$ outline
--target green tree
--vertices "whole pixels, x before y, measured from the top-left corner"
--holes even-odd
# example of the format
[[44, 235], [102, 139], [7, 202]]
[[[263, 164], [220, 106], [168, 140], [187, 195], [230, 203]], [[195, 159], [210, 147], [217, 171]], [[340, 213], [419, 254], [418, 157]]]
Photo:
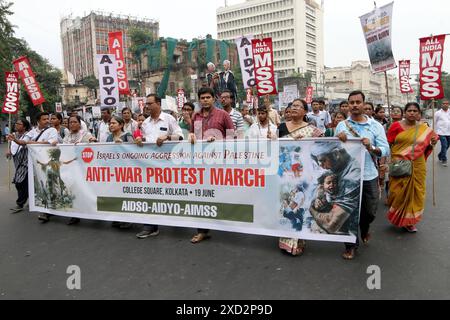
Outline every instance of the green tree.
[[99, 89], [99, 82], [97, 78], [93, 75], [92, 75], [83, 79], [80, 83], [88, 88], [94, 93], [94, 96], [97, 100], [97, 89]]
[[[53, 111], [55, 106], [55, 102], [60, 101], [59, 90], [62, 76], [60, 71], [49, 63], [46, 59], [30, 48], [26, 42], [14, 37], [14, 26], [9, 22], [8, 17], [14, 13], [10, 10], [12, 3], [0, 0], [0, 80], [2, 84], [4, 83], [4, 72], [13, 70], [13, 60], [21, 56], [26, 56], [28, 57], [37, 81], [47, 102], [44, 105], [44, 109], [48, 111]], [[26, 115], [32, 116], [40, 110], [33, 106], [26, 92], [22, 85], [21, 94], [21, 99], [20, 103], [22, 112]], [[4, 96], [5, 91], [4, 84], [0, 86], [0, 96]]]
[[136, 55], [140, 46], [153, 44], [155, 37], [154, 33], [150, 32], [150, 31], [138, 28], [130, 28], [128, 31], [128, 36], [130, 37], [131, 41], [131, 45], [130, 49], [133, 54]]

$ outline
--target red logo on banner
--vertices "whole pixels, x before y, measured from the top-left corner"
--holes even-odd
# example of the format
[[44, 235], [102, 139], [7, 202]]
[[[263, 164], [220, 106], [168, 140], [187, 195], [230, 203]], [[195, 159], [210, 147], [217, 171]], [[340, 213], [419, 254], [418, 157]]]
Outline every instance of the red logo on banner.
[[130, 90], [129, 85], [127, 77], [127, 71], [125, 61], [123, 46], [123, 34], [120, 30], [119, 32], [115, 32], [109, 33], [109, 50], [110, 54], [114, 54], [116, 58], [117, 64], [117, 73], [119, 84], [119, 94], [130, 95]]
[[410, 83], [410, 60], [402, 60], [404, 61], [399, 61], [399, 69], [400, 89], [401, 93], [406, 94], [413, 93], [414, 91], [411, 86]]
[[90, 148], [85, 148], [82, 152], [82, 160], [86, 163], [91, 163], [93, 161], [94, 157], [94, 151]]
[[313, 100], [313, 94], [314, 88], [312, 87], [307, 87], [306, 96], [306, 100], [305, 100], [307, 104], [311, 104]]
[[33, 72], [30, 64], [27, 57], [21, 57], [13, 62], [15, 69], [18, 73], [24, 84], [34, 106], [42, 105], [46, 101], [40, 89], [39, 85], [36, 81], [35, 76]]
[[444, 98], [444, 92], [441, 79], [445, 38], [445, 34], [437, 36], [420, 39], [420, 91], [421, 99], [424, 100], [440, 99]]
[[258, 96], [272, 95], [277, 94], [275, 79], [273, 57], [273, 49], [272, 38], [265, 38], [267, 39], [260, 40], [256, 39], [252, 40], [252, 46], [253, 50], [255, 73], [257, 86]]
[[19, 93], [18, 72], [5, 72], [6, 91], [5, 100], [2, 109], [2, 113], [15, 114], [19, 111]]

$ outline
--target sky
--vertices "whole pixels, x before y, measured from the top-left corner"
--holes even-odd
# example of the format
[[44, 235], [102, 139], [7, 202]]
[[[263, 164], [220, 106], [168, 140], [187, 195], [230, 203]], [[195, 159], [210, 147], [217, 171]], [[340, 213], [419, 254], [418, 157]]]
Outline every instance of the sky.
[[[61, 17], [71, 14], [75, 16], [83, 16], [93, 10], [155, 19], [160, 22], [160, 36], [191, 40], [193, 37], [204, 36], [209, 33], [217, 37], [216, 9], [224, 5], [225, 0], [173, 0], [121, 1], [99, 0], [57, 1], [43, 0], [38, 1], [20, 0], [9, 0], [14, 3], [12, 9], [15, 13], [10, 20], [16, 27], [16, 36], [25, 39], [33, 49], [45, 57], [54, 65], [60, 68], [63, 66], [59, 24]], [[396, 0], [394, 5], [393, 32], [393, 49], [396, 60], [407, 59], [412, 60], [412, 74], [418, 73], [419, 47], [419, 38], [435, 34], [450, 33], [450, 0]], [[326, 67], [348, 66], [355, 60], [369, 60], [364, 38], [358, 17], [370, 12], [374, 7], [373, 0], [325, 0], [325, 63]], [[448, 40], [444, 58], [444, 71], [450, 72], [450, 44]], [[391, 2], [390, 0], [376, 1], [379, 7]], [[242, 2], [245, 0], [228, 0], [229, 5]]]

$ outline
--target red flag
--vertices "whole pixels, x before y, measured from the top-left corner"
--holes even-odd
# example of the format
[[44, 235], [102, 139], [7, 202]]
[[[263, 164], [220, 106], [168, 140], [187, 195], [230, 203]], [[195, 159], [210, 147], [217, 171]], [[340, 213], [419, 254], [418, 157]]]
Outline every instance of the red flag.
[[306, 96], [306, 100], [305, 100], [307, 104], [311, 104], [313, 100], [313, 96], [314, 88], [312, 87], [307, 87]]
[[117, 72], [119, 84], [119, 94], [130, 95], [130, 89], [127, 77], [127, 71], [125, 61], [123, 46], [123, 34], [120, 30], [119, 32], [113, 32], [109, 33], [109, 50], [110, 54], [114, 54], [116, 58], [117, 64]]
[[6, 87], [6, 91], [5, 100], [2, 109], [2, 113], [15, 114], [19, 111], [19, 91], [18, 72], [5, 72]]
[[258, 95], [259, 96], [273, 95], [277, 94], [275, 79], [274, 69], [273, 54], [273, 47], [272, 38], [268, 38], [261, 40], [257, 39], [253, 39], [252, 42], [254, 61], [255, 72]]
[[399, 61], [399, 69], [400, 89], [401, 93], [405, 94], [414, 93], [414, 91], [411, 86], [410, 81], [410, 60], [401, 60], [403, 61]]
[[35, 76], [32, 70], [31, 66], [27, 57], [21, 57], [13, 62], [15, 69], [18, 73], [24, 84], [34, 106], [42, 105], [46, 101], [35, 78]]
[[442, 71], [444, 46], [445, 40], [445, 35], [439, 35], [437, 36], [429, 37], [420, 39], [420, 94], [422, 100], [430, 100], [434, 99], [438, 100], [444, 98], [444, 92], [441, 79]]

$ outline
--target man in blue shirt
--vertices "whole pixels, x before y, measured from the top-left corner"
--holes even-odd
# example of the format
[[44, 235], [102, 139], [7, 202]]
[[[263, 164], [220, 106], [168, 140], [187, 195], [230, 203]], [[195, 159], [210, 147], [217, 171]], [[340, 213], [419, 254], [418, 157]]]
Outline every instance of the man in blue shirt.
[[[379, 198], [379, 188], [377, 162], [378, 158], [389, 156], [390, 150], [385, 131], [382, 125], [375, 120], [369, 118], [364, 114], [365, 100], [365, 95], [360, 91], [355, 91], [350, 93], [348, 102], [350, 107], [351, 117], [346, 121], [341, 122], [336, 129], [336, 135], [344, 144], [348, 138], [361, 138], [363, 146], [366, 148], [365, 156], [364, 179], [360, 220], [360, 226], [361, 238], [364, 244], [367, 244], [370, 238], [370, 225], [375, 219]], [[343, 259], [352, 260], [355, 256], [355, 252], [359, 245], [359, 238], [356, 244], [346, 244], [346, 250], [343, 255]]]

